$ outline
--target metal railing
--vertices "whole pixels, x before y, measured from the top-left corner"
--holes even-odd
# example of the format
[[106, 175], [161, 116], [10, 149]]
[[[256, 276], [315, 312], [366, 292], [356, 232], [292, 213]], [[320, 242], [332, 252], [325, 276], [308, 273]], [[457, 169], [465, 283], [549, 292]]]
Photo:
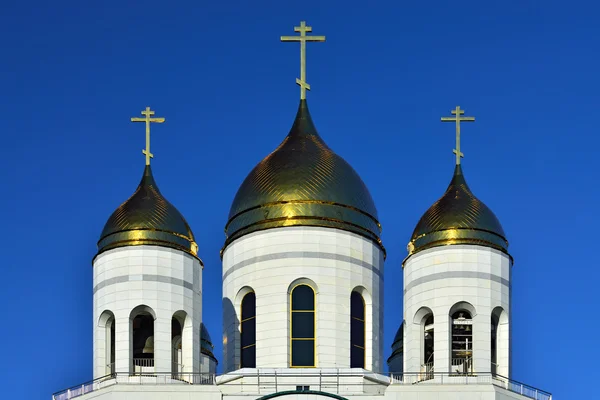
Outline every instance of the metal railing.
[[53, 400], [69, 400], [111, 385], [220, 385], [223, 393], [266, 394], [284, 391], [292, 391], [308, 387], [310, 391], [320, 391], [339, 394], [383, 394], [389, 385], [473, 385], [490, 384], [535, 400], [552, 400], [550, 393], [508, 378], [490, 373], [462, 374], [429, 371], [409, 373], [384, 373], [380, 374], [358, 369], [337, 370], [333, 369], [297, 370], [284, 369], [280, 370], [270, 369], [232, 372], [218, 376], [206, 373], [166, 372], [137, 374], [129, 373], [114, 373], [53, 394]]
[[434, 362], [429, 362], [422, 365], [422, 379], [424, 380], [433, 379], [434, 366]]
[[489, 372], [485, 373], [459, 374], [451, 372], [432, 372], [426, 375], [422, 373], [390, 373], [390, 384], [395, 385], [469, 385], [492, 384], [518, 394], [537, 400], [552, 400], [552, 395], [550, 393], [526, 384], [495, 374]]
[[452, 358], [451, 363], [451, 373], [462, 374], [473, 374], [473, 365], [472, 358]]
[[57, 392], [52, 395], [52, 400], [69, 400], [106, 387], [120, 384], [133, 385], [174, 385], [181, 384], [204, 385], [215, 385], [215, 375], [211, 374], [197, 373], [174, 372], [146, 374], [122, 373], [120, 372], [107, 375], [67, 389]]

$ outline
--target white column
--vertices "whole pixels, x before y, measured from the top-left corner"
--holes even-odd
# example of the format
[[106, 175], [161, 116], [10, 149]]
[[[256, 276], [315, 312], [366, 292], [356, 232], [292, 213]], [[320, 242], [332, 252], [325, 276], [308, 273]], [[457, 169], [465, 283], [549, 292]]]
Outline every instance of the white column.
[[[491, 316], [487, 310], [479, 311], [475, 317], [473, 323], [473, 371], [475, 372], [486, 373], [491, 371]], [[484, 309], [480, 306], [480, 310]]]
[[171, 316], [169, 315], [158, 314], [156, 319], [154, 322], [154, 364], [155, 372], [171, 372], [172, 368], [172, 357], [171, 353], [172, 349], [171, 340]]
[[197, 362], [196, 363], [193, 355], [200, 352], [199, 344], [199, 340], [194, 341], [194, 331], [200, 332], [200, 326], [195, 326], [192, 317], [188, 315], [186, 317], [182, 331], [182, 359], [178, 361], [183, 365], [183, 372], [199, 372], [199, 366]]
[[132, 346], [131, 344], [133, 340], [132, 335], [132, 324], [129, 318], [129, 315], [124, 315], [120, 316], [116, 316], [115, 347], [115, 372], [132, 372]]
[[451, 332], [452, 322], [448, 312], [447, 304], [442, 307], [438, 307], [434, 309], [434, 372], [447, 373], [450, 371], [451, 365], [451, 348], [452, 334]]

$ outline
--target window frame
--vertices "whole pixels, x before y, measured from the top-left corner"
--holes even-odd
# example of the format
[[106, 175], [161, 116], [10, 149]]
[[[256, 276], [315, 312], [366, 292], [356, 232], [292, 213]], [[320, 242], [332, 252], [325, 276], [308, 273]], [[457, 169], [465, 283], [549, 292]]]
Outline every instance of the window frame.
[[[316, 354], [316, 337], [317, 325], [316, 316], [317, 306], [316, 302], [317, 298], [315, 288], [306, 283], [300, 283], [293, 286], [289, 293], [289, 324], [290, 328], [289, 333], [289, 351], [290, 357], [289, 362], [290, 368], [316, 368], [317, 361]], [[293, 338], [293, 312], [300, 313], [306, 313], [313, 312], [313, 333], [312, 338]], [[313, 365], [293, 365], [293, 345], [294, 341], [312, 341], [313, 361]], [[294, 290], [301, 286], [306, 286], [312, 291], [313, 299], [313, 306], [312, 310], [294, 310], [293, 297]]]
[[[364, 298], [360, 292], [353, 290], [350, 297], [350, 368], [366, 368], [366, 319], [366, 303]], [[362, 324], [362, 346], [357, 345], [353, 342], [352, 329], [352, 321], [354, 320], [360, 321]], [[353, 307], [352, 296], [354, 295], [359, 296], [362, 303], [362, 313], [363, 319], [358, 318], [353, 315], [354, 308]], [[362, 350], [363, 352], [362, 366], [354, 366], [352, 362], [352, 352], [354, 346]]]
[[[240, 368], [256, 368], [256, 295], [254, 291], [250, 291], [243, 296], [240, 305]], [[243, 328], [244, 322], [248, 321], [254, 319], [254, 340], [252, 344], [242, 347], [243, 339]], [[253, 312], [251, 317], [245, 318], [243, 313], [244, 307], [244, 302], [250, 294], [254, 297], [254, 307]], [[255, 366], [250, 366], [244, 365], [244, 359], [243, 354], [244, 350], [251, 347], [255, 347], [253, 364]]]

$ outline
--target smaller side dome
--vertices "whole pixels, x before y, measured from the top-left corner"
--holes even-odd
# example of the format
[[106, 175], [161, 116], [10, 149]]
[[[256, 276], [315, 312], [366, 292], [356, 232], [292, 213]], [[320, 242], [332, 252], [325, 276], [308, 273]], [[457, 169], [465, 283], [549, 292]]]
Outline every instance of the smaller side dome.
[[201, 332], [200, 336], [201, 342], [201, 353], [211, 358], [216, 362], [217, 362], [216, 358], [213, 353], [214, 347], [211, 340], [208, 330], [203, 322], [201, 324]]
[[151, 167], [146, 165], [142, 179], [133, 195], [116, 209], [106, 223], [98, 243], [98, 254], [111, 249], [128, 246], [143, 245], [153, 245], [167, 247], [181, 250], [197, 258], [198, 248], [190, 227], [180, 212], [170, 203], [161, 194], [153, 177]]
[[457, 244], [470, 244], [486, 246], [496, 249], [508, 254], [508, 243], [503, 229], [498, 219], [490, 209], [472, 193], [465, 180], [461, 166], [457, 165], [452, 179], [444, 195], [429, 208], [418, 222], [407, 248], [410, 256], [418, 252], [432, 247]]
[[[392, 346], [392, 353], [387, 361], [388, 365], [393, 370], [392, 372], [401, 372], [401, 364], [402, 360], [401, 360], [403, 353], [403, 339], [404, 321], [398, 329], [393, 341]], [[400, 362], [398, 363], [394, 362], [400, 357]]]

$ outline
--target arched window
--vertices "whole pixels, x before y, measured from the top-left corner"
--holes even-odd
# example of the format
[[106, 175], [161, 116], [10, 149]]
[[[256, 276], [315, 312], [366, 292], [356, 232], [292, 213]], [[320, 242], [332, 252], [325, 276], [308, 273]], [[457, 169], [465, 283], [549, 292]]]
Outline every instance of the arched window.
[[434, 318], [433, 314], [430, 314], [425, 317], [425, 321], [423, 327], [423, 363], [425, 371], [430, 376], [434, 371]]
[[154, 371], [154, 325], [155, 315], [153, 310], [145, 305], [141, 305], [133, 309], [130, 315], [132, 338], [132, 361], [133, 373], [145, 373]]
[[315, 294], [313, 289], [304, 283], [292, 288], [291, 295], [291, 367], [315, 367]]
[[184, 371], [185, 368], [183, 356], [184, 352], [183, 345], [184, 328], [187, 314], [183, 311], [178, 311], [173, 314], [171, 322], [171, 346], [172, 368], [172, 373], [174, 378], [179, 379], [178, 374]]
[[498, 359], [497, 354], [497, 339], [498, 327], [499, 321], [498, 316], [492, 313], [491, 318], [491, 368], [492, 376], [496, 376], [497, 372]]
[[256, 300], [254, 291], [245, 295], [242, 300], [241, 305], [241, 368], [247, 367], [252, 368], [256, 368]]
[[351, 340], [350, 363], [350, 368], [365, 368], [365, 305], [363, 297], [357, 291], [352, 291], [350, 300], [351, 306], [350, 316], [351, 314], [350, 336]]
[[468, 374], [472, 373], [473, 340], [472, 333], [473, 335], [472, 318], [471, 313], [465, 310], [458, 310], [452, 314], [452, 357], [451, 364], [453, 373]]
[[104, 341], [104, 354], [99, 354], [98, 357], [101, 361], [102, 364], [99, 372], [100, 376], [112, 374], [115, 372], [115, 319], [114, 314], [110, 311], [106, 310], [101, 315], [99, 319], [99, 328], [98, 333]]

